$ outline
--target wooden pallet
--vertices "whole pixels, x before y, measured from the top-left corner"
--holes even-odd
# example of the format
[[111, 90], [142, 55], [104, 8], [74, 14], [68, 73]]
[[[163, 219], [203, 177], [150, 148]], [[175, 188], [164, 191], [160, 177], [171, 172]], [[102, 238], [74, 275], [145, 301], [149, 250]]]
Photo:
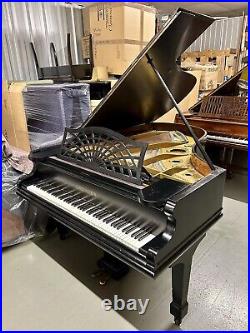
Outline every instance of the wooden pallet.
[[218, 66], [218, 83], [223, 83], [226, 77], [230, 78], [236, 73], [237, 55], [237, 49], [228, 49], [226, 50], [209, 50], [199, 51], [187, 52], [183, 53], [182, 57], [182, 61], [187, 60], [191, 62], [196, 63], [203, 65], [208, 64], [214, 64]]

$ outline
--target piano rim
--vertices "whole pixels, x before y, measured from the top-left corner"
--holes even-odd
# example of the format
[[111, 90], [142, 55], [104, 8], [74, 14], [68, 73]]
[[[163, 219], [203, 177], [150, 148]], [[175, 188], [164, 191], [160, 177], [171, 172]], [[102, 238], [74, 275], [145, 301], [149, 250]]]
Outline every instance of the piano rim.
[[[192, 136], [189, 132], [186, 126], [182, 123], [163, 122], [159, 122], [155, 121], [156, 122], [149, 122], [151, 123], [137, 125], [124, 130], [121, 130], [120, 133], [125, 136], [128, 136], [137, 134], [141, 134], [145, 132], [150, 130], [167, 131], [172, 131], [176, 130], [181, 132], [186, 135]], [[191, 126], [198, 138], [201, 142], [205, 139], [207, 135], [207, 131], [201, 127], [195, 126], [191, 125], [193, 126]]]

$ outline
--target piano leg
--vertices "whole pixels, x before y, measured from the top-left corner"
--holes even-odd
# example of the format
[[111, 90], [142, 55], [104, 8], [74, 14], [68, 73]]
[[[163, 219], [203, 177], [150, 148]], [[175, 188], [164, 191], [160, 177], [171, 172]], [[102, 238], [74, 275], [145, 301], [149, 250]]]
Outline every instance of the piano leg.
[[190, 247], [172, 266], [172, 294], [173, 300], [170, 305], [170, 313], [174, 316], [174, 320], [175, 324], [179, 326], [184, 318], [188, 311], [188, 304], [187, 300], [188, 292], [190, 277], [192, 262], [193, 255], [195, 251], [201, 240], [205, 235]]
[[233, 172], [232, 171], [232, 165], [234, 153], [234, 149], [232, 148], [230, 148], [228, 154], [227, 169], [227, 178], [231, 179], [232, 177]]

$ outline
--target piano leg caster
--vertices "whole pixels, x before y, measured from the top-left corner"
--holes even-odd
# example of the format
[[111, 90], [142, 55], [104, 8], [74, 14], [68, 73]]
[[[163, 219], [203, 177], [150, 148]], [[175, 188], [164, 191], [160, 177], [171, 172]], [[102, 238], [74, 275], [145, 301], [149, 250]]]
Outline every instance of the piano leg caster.
[[182, 322], [182, 319], [178, 318], [174, 318], [174, 322], [176, 326], [180, 326]]
[[97, 264], [100, 269], [92, 274], [92, 278], [93, 277], [99, 278], [99, 284], [104, 285], [106, 285], [108, 281], [112, 278], [116, 280], [118, 280], [125, 276], [128, 272], [129, 271], [129, 267], [121, 261], [117, 259], [111, 255], [107, 253], [104, 253], [104, 256], [100, 259], [98, 260]]
[[205, 235], [201, 238], [188, 250], [172, 265], [172, 294], [173, 300], [170, 305], [170, 312], [174, 317], [174, 321], [176, 325], [180, 326], [182, 320], [188, 312], [188, 304], [187, 300], [188, 292], [190, 277], [192, 262], [193, 255], [198, 245]]

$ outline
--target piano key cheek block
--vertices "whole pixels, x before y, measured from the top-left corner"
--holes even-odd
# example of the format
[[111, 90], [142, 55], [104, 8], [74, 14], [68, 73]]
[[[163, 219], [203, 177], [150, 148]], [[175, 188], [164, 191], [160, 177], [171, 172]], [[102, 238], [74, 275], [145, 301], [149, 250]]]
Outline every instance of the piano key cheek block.
[[[176, 59], [214, 21], [210, 17], [179, 9], [161, 32], [154, 37], [95, 110], [91, 117], [77, 129], [65, 129], [65, 134], [61, 145], [35, 151], [30, 157], [34, 162], [34, 168], [31, 174], [22, 178], [18, 185], [18, 194], [28, 200], [30, 207], [37, 206], [40, 212], [37, 217], [39, 224], [39, 215], [46, 214], [80, 235], [129, 266], [150, 277], [155, 277], [164, 269], [168, 267], [172, 268], [173, 298], [170, 309], [176, 324], [180, 324], [188, 309], [187, 297], [193, 254], [206, 232], [222, 215], [222, 204], [225, 170], [213, 165], [201, 142], [207, 134], [202, 128], [191, 126], [178, 108], [177, 103], [186, 96], [195, 84], [195, 79], [176, 65]], [[168, 111], [175, 105], [184, 124], [158, 123], [153, 121]], [[184, 30], [189, 32], [183, 36]]]

